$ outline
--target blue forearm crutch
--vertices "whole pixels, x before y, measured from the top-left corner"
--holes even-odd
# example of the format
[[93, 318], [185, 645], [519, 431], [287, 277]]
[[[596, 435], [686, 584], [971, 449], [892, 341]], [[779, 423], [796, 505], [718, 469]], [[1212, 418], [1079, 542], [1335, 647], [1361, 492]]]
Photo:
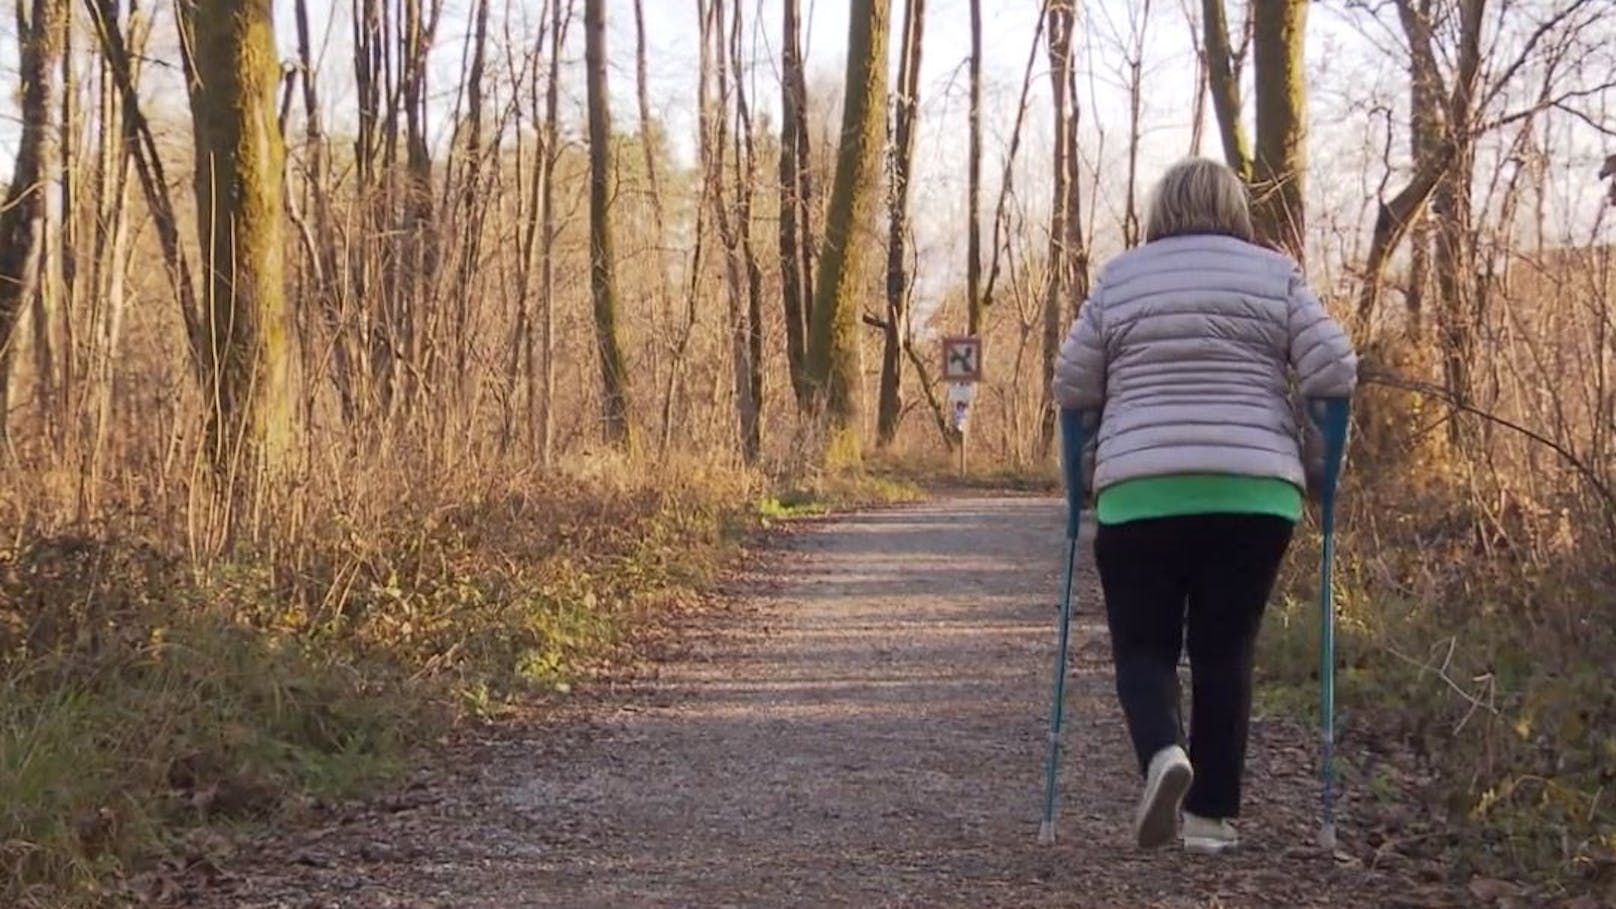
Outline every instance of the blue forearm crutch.
[[1070, 622], [1083, 494], [1082, 460], [1085, 437], [1083, 414], [1077, 410], [1062, 409], [1060, 413], [1063, 477], [1067, 503], [1067, 546], [1059, 622], [1058, 649], [1056, 661], [1043, 818], [1038, 840], [1046, 845], [1054, 842], [1054, 816], [1064, 708], [1064, 694]]
[[1336, 845], [1334, 765], [1335, 625], [1332, 573], [1334, 550], [1335, 504], [1337, 487], [1343, 461], [1350, 414], [1350, 402], [1346, 399], [1321, 399], [1309, 401], [1310, 416], [1322, 431], [1325, 445], [1325, 470], [1321, 492], [1322, 536], [1320, 603], [1321, 627], [1321, 758], [1322, 808], [1319, 845], [1332, 851]]

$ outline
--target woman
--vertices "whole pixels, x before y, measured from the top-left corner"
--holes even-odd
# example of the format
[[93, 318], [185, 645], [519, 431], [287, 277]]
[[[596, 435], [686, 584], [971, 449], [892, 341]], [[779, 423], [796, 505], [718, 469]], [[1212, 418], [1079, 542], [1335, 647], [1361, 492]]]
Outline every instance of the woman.
[[[1144, 245], [1120, 255], [1102, 271], [1061, 351], [1054, 380], [1060, 405], [1100, 415], [1091, 484], [1099, 526], [1095, 548], [1110, 628], [1117, 689], [1146, 786], [1135, 817], [1135, 838], [1142, 848], [1171, 841], [1183, 811], [1182, 843], [1191, 851], [1215, 854], [1235, 845], [1250, 712], [1254, 647], [1262, 614], [1320, 459], [1303, 450], [1296, 400], [1349, 397], [1356, 383], [1356, 359], [1344, 331], [1310, 291], [1292, 259], [1255, 245], [1245, 186], [1228, 168], [1211, 160], [1191, 159], [1170, 168], [1153, 192]], [[1186, 639], [1192, 676], [1189, 754], [1181, 745], [1177, 664]]]

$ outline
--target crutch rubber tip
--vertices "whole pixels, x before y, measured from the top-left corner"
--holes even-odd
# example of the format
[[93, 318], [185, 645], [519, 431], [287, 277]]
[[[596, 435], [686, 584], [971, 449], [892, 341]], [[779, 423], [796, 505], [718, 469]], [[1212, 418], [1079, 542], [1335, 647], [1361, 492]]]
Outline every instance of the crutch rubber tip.
[[1336, 828], [1334, 822], [1321, 825], [1318, 836], [1318, 845], [1325, 850], [1333, 852], [1337, 846]]
[[1038, 838], [1040, 844], [1049, 845], [1055, 843], [1055, 836], [1054, 825], [1052, 821], [1042, 821]]

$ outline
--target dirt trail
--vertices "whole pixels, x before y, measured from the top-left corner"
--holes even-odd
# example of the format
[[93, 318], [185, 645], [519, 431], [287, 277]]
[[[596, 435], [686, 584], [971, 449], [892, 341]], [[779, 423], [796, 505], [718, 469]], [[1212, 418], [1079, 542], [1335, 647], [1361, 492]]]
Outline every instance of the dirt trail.
[[1243, 852], [1217, 859], [1189, 857], [1176, 848], [1141, 854], [1130, 846], [1127, 824], [1138, 786], [1113, 691], [1091, 557], [1086, 553], [1076, 621], [1058, 844], [1037, 845], [1062, 540], [1062, 506], [1053, 499], [957, 499], [824, 522], [796, 533], [741, 582], [743, 603], [695, 629], [678, 655], [626, 697], [613, 696], [576, 715], [514, 730], [472, 747], [460, 765], [322, 829], [296, 833], [241, 859], [214, 892], [191, 905], [248, 909], [559, 907], [1227, 907], [1396, 906], [1410, 884], [1324, 856], [1310, 845], [1316, 822], [1313, 748], [1300, 729], [1261, 717], [1255, 722]]

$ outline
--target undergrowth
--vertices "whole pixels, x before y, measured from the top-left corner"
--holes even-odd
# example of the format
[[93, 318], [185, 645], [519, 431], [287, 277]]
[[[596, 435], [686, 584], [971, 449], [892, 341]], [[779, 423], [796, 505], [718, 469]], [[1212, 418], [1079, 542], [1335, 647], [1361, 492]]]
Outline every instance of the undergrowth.
[[[1401, 777], [1422, 781], [1414, 788], [1431, 809], [1431, 829], [1409, 839], [1461, 878], [1471, 875], [1527, 880], [1549, 893], [1607, 892], [1616, 882], [1616, 687], [1610, 676], [1610, 654], [1616, 651], [1616, 553], [1599, 542], [1597, 516], [1572, 495], [1563, 508], [1513, 509], [1502, 522], [1480, 513], [1472, 486], [1454, 481], [1412, 484], [1390, 472], [1361, 467], [1344, 491], [1336, 560], [1338, 752], [1348, 785], [1375, 795], [1390, 763]], [[1268, 708], [1317, 718], [1319, 674], [1318, 535], [1315, 527], [1300, 531], [1260, 644], [1259, 671]], [[1581, 519], [1585, 535], [1565, 534], [1567, 522]]]
[[914, 486], [870, 474], [842, 473], [780, 488], [745, 472], [694, 464], [660, 464], [655, 471], [582, 459], [543, 479], [516, 477], [483, 485], [415, 483], [392, 494], [334, 495], [287, 539], [238, 547], [214, 559], [191, 558], [183, 534], [148, 521], [144, 532], [20, 527], [0, 554], [0, 868], [0, 906], [67, 907], [103, 904], [135, 870], [165, 856], [184, 857], [209, 830], [274, 818], [322, 801], [353, 797], [396, 777], [419, 747], [460, 719], [492, 715], [534, 692], [565, 693], [576, 683], [635, 658], [635, 635], [658, 617], [694, 604], [747, 534], [765, 522], [822, 510], [916, 497]]

